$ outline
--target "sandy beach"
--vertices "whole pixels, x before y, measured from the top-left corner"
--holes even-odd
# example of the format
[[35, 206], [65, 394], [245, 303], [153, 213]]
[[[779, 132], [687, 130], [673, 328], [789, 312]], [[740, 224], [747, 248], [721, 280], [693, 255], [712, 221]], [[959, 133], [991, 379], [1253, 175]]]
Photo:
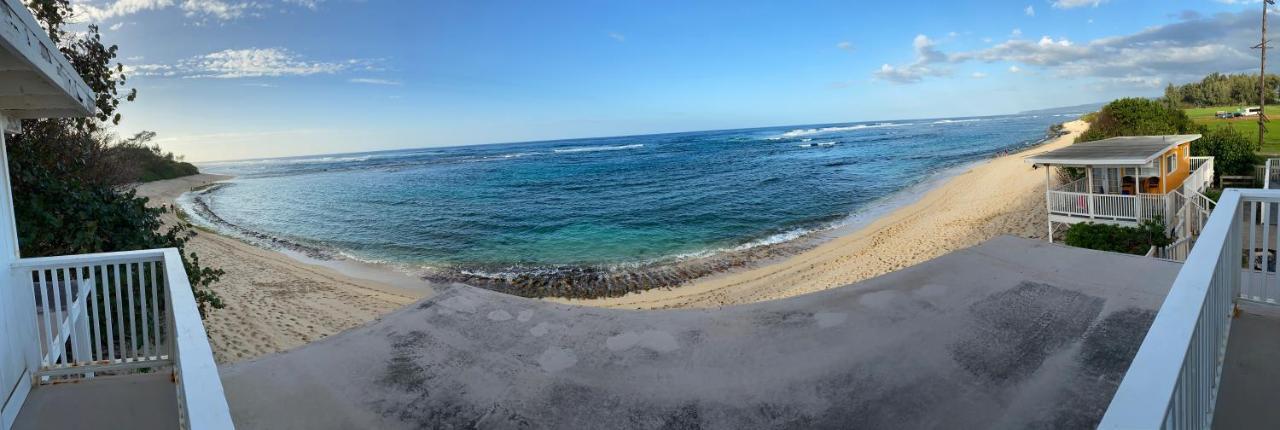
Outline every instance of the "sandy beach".
[[1043, 240], [1047, 233], [1043, 170], [1035, 170], [1023, 160], [1026, 156], [1070, 145], [1087, 127], [1087, 123], [1077, 120], [1065, 124], [1067, 134], [1031, 149], [984, 162], [954, 177], [913, 203], [889, 213], [861, 229], [779, 262], [711, 277], [676, 288], [651, 290], [619, 297], [587, 300], [551, 299], [568, 303], [592, 306], [641, 309], [718, 307], [777, 299], [819, 291], [860, 281], [911, 266], [950, 252], [972, 246], [1002, 234]]
[[[306, 263], [279, 252], [263, 249], [229, 237], [201, 231], [188, 245], [206, 266], [220, 268], [226, 272], [213, 288], [224, 300], [226, 308], [213, 311], [205, 322], [216, 359], [220, 363], [235, 362], [290, 349], [368, 322], [423, 297], [427, 291], [398, 288], [387, 283], [349, 276], [328, 267]], [[152, 205], [173, 205], [177, 197], [193, 188], [229, 178], [224, 176], [203, 174], [176, 179], [146, 183], [137, 187], [138, 195], [150, 198]], [[176, 221], [172, 212], [165, 215], [167, 223]]]
[[[1046, 233], [1043, 172], [1023, 162], [1024, 156], [1067, 146], [1088, 126], [1082, 120], [1065, 123], [1067, 134], [1032, 149], [983, 162], [933, 188], [916, 201], [880, 217], [859, 229], [792, 257], [710, 277], [676, 288], [651, 290], [615, 298], [580, 300], [552, 298], [546, 300], [589, 306], [640, 309], [720, 307], [790, 297], [850, 284], [911, 266], [956, 250], [966, 248], [1003, 234], [1043, 240]], [[205, 263], [228, 272], [215, 287], [228, 306], [206, 320], [217, 361], [234, 362], [286, 350], [371, 321], [429, 294], [429, 288], [408, 289], [378, 280], [377, 276], [354, 275], [276, 251], [264, 249], [227, 236], [203, 231], [189, 244]], [[206, 174], [139, 185], [139, 194], [151, 198], [153, 204], [171, 205], [185, 191], [230, 177]]]

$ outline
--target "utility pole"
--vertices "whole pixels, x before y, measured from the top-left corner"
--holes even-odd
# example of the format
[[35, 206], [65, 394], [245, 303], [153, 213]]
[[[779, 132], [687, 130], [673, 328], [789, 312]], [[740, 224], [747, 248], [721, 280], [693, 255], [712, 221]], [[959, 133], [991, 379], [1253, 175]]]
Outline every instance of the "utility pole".
[[1265, 124], [1267, 120], [1265, 111], [1267, 94], [1266, 81], [1266, 51], [1268, 47], [1267, 30], [1267, 19], [1268, 9], [1270, 5], [1275, 5], [1275, 0], [1263, 0], [1262, 5], [1261, 40], [1260, 44], [1253, 48], [1260, 49], [1260, 84], [1259, 88], [1260, 98], [1260, 109], [1258, 119], [1258, 126], [1259, 130], [1258, 139], [1258, 149], [1263, 147], [1266, 130]]

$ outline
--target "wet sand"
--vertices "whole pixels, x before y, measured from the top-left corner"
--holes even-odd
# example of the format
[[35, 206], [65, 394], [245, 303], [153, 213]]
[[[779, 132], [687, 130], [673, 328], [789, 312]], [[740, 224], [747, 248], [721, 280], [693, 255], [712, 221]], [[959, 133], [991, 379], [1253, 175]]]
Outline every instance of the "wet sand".
[[[388, 280], [381, 281], [352, 276], [325, 265], [309, 263], [281, 252], [260, 248], [236, 239], [202, 230], [187, 246], [196, 253], [205, 266], [220, 268], [227, 273], [212, 287], [223, 299], [227, 308], [213, 311], [205, 322], [218, 363], [235, 362], [294, 348], [333, 334], [365, 324], [430, 294], [424, 282], [421, 288], [406, 288]], [[151, 205], [172, 205], [182, 193], [230, 177], [204, 174], [143, 184], [136, 188], [140, 196], [151, 198]], [[166, 222], [176, 221], [172, 212], [165, 215]]]

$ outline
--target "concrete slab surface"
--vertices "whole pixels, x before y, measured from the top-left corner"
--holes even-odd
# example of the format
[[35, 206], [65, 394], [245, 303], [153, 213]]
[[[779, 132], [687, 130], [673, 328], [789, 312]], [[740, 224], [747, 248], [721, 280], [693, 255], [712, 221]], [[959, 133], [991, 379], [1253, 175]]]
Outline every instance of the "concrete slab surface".
[[1257, 429], [1271, 430], [1280, 428], [1280, 408], [1276, 407], [1280, 394], [1280, 313], [1274, 308], [1258, 305], [1240, 305], [1244, 311], [1232, 323], [1222, 375], [1222, 383], [1215, 409], [1213, 428], [1218, 429], [1242, 430]]
[[220, 369], [234, 418], [240, 429], [437, 428], [711, 428], [1092, 428], [1102, 415], [1180, 267], [1178, 263], [1074, 248], [1003, 236], [889, 275], [852, 285], [788, 299], [709, 310], [630, 311], [582, 307], [521, 298], [464, 286], [445, 287], [439, 294], [372, 323], [294, 350]]
[[54, 430], [105, 429], [167, 430], [177, 428], [179, 424], [175, 384], [171, 381], [170, 372], [163, 372], [122, 376], [102, 377], [81, 382], [43, 385], [33, 389], [18, 415], [13, 430]]

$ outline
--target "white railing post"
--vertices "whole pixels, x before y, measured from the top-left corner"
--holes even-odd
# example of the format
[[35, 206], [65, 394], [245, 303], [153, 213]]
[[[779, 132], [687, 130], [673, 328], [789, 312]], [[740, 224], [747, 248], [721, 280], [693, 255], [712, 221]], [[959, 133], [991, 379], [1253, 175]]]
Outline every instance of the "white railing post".
[[[1197, 239], [1113, 398], [1099, 427], [1103, 429], [1208, 429], [1212, 424], [1235, 300], [1240, 297], [1245, 273], [1252, 276], [1269, 274], [1270, 257], [1263, 253], [1261, 262], [1255, 261], [1256, 215], [1274, 204], [1280, 203], [1280, 191], [1243, 190], [1231, 189], [1224, 192]], [[1246, 262], [1242, 254], [1244, 236], [1248, 236], [1251, 257]], [[1267, 249], [1269, 219], [1263, 218], [1263, 249]], [[1244, 213], [1250, 214], [1246, 231]], [[1248, 264], [1247, 270], [1242, 270], [1242, 263]]]
[[91, 377], [97, 372], [173, 367], [180, 429], [234, 429], [204, 326], [180, 256], [176, 249], [149, 250], [23, 259], [11, 265], [15, 288], [33, 295], [30, 302], [32, 326], [27, 341], [35, 345], [31, 350], [37, 355], [32, 373], [38, 381], [67, 380]]
[[177, 249], [169, 248], [164, 250], [164, 266], [172, 323], [172, 340], [181, 428], [200, 430], [217, 430], [234, 428], [229, 409], [205, 329], [199, 313], [198, 307]]

